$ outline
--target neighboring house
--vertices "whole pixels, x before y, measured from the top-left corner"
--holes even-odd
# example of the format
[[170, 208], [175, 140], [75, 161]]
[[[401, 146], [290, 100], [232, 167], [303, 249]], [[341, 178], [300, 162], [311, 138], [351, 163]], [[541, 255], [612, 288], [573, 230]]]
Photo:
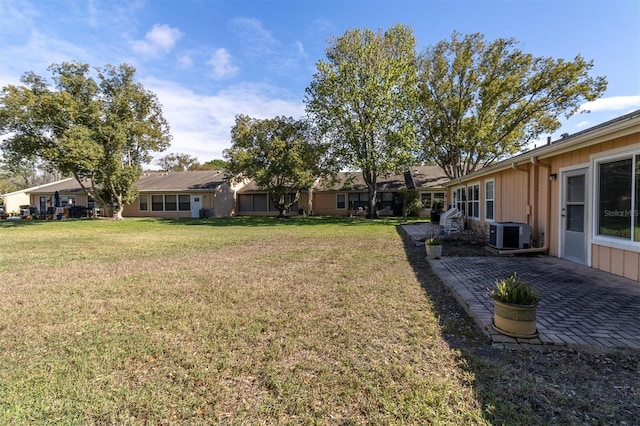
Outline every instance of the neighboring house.
[[538, 251], [640, 281], [640, 110], [631, 113], [561, 139], [498, 163], [447, 183], [447, 192], [453, 205], [464, 213], [467, 227], [489, 233], [505, 222], [517, 222], [529, 225], [531, 230], [531, 249], [525, 251]]
[[[237, 201], [236, 215], [245, 216], [267, 216], [278, 215], [279, 211], [275, 208], [268, 192], [258, 187], [254, 181], [250, 181], [236, 193]], [[292, 215], [306, 214], [310, 211], [309, 200], [309, 192], [302, 190], [298, 200], [288, 209], [287, 214]], [[287, 203], [295, 199], [295, 192], [287, 195]]]
[[421, 166], [419, 167], [412, 167], [410, 170], [412, 182], [412, 188], [416, 189], [419, 193], [424, 209], [420, 214], [422, 216], [429, 216], [432, 210], [446, 210], [448, 200], [445, 186], [449, 180], [442, 169], [437, 166]]
[[[379, 215], [390, 215], [399, 216], [403, 215], [403, 191], [409, 189], [418, 191], [424, 206], [421, 215], [429, 215], [433, 206], [441, 203], [442, 207], [446, 206], [445, 189], [446, 177], [441, 168], [434, 166], [419, 166], [410, 168], [405, 174], [392, 174], [378, 178], [376, 208]], [[312, 213], [322, 215], [343, 215], [364, 214], [368, 208], [369, 200], [368, 191], [361, 172], [341, 172], [332, 180], [319, 181], [314, 187], [312, 193]]]
[[36, 209], [38, 215], [53, 214], [51, 209], [55, 209], [55, 194], [57, 191], [60, 201], [60, 208], [67, 209], [72, 206], [83, 206], [90, 210], [96, 210], [95, 201], [85, 193], [82, 188], [74, 178], [69, 178], [25, 190], [29, 196], [28, 204]]
[[156, 217], [179, 218], [218, 217], [228, 217], [234, 214], [235, 204], [235, 193], [241, 185], [230, 186], [223, 171], [188, 171], [184, 172], [146, 172], [135, 183], [139, 191], [138, 200], [124, 207], [123, 216], [128, 217]]
[[4, 194], [1, 195], [3, 201], [2, 208], [6, 214], [20, 214], [20, 205], [29, 205], [29, 197], [28, 192], [30, 188], [25, 189]]
[[[133, 203], [124, 206], [123, 217], [146, 217], [187, 218], [207, 216], [226, 217], [233, 215], [235, 207], [235, 192], [240, 186], [230, 186], [221, 171], [192, 171], [188, 172], [146, 172], [135, 183], [140, 193]], [[108, 207], [96, 205], [94, 200], [87, 195], [75, 179], [69, 179], [30, 190], [30, 204], [43, 213], [54, 206], [54, 194], [58, 192], [62, 208], [68, 208], [72, 206], [83, 207], [102, 215], [110, 215]]]

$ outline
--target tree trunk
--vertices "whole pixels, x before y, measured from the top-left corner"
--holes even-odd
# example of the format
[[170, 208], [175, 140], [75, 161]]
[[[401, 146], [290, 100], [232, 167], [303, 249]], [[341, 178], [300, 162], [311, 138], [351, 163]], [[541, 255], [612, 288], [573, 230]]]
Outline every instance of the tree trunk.
[[124, 209], [124, 205], [122, 201], [122, 197], [117, 195], [116, 200], [116, 204], [117, 205], [113, 206], [113, 210], [111, 220], [123, 220], [123, 216], [122, 214]]

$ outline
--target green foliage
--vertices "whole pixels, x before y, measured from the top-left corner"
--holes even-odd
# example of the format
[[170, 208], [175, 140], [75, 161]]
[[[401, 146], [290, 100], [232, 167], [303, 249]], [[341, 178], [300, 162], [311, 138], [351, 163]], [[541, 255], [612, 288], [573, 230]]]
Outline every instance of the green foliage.
[[308, 122], [291, 118], [277, 117], [270, 119], [259, 120], [243, 115], [239, 115], [231, 132], [233, 145], [223, 153], [228, 160], [227, 169], [229, 174], [236, 179], [252, 178], [260, 188], [268, 192], [274, 206], [282, 217], [285, 211], [298, 200], [301, 189], [309, 188], [317, 178], [330, 172], [331, 168], [327, 155], [328, 146], [319, 139]]
[[434, 237], [430, 237], [430, 238], [425, 239], [425, 245], [442, 245], [442, 240], [439, 239]]
[[120, 218], [124, 205], [133, 201], [136, 195], [134, 184], [141, 172], [141, 164], [151, 161], [150, 152], [163, 150], [170, 144], [171, 136], [156, 96], [134, 81], [135, 68], [125, 64], [97, 69], [97, 81], [89, 75], [89, 65], [77, 62], [50, 65], [55, 87], [53, 91], [46, 80], [32, 73], [26, 73], [21, 79], [23, 86], [5, 86], [0, 96], [0, 132], [13, 134], [4, 143], [2, 148], [6, 154], [27, 160], [39, 159], [45, 162], [49, 170], [56, 170], [67, 176], [73, 176], [100, 204], [113, 207], [115, 218]]
[[213, 170], [225, 170], [228, 168], [228, 164], [225, 160], [221, 159], [215, 159], [204, 163], [204, 166], [210, 167]]
[[395, 25], [384, 33], [367, 30], [348, 30], [339, 38], [332, 40], [326, 51], [328, 59], [319, 61], [313, 80], [306, 91], [307, 110], [317, 123], [322, 132], [331, 141], [331, 151], [342, 167], [361, 170], [369, 191], [370, 215], [375, 215], [376, 184], [379, 176], [400, 170], [412, 163], [416, 140], [413, 124], [408, 111], [412, 111], [415, 100], [416, 76], [415, 41], [412, 30], [407, 26]]
[[193, 167], [197, 168], [199, 164], [197, 158], [197, 157], [184, 153], [171, 153], [164, 156], [157, 160], [156, 165], [160, 166], [163, 170], [168, 171], [185, 171], [192, 170]]
[[592, 101], [603, 94], [607, 84], [605, 78], [588, 76], [593, 64], [578, 55], [573, 61], [532, 56], [518, 49], [518, 43], [513, 39], [498, 39], [488, 44], [480, 34], [461, 35], [455, 31], [449, 41], [442, 41], [426, 49], [419, 57], [419, 87], [420, 99], [415, 119], [425, 158], [438, 164], [450, 178], [456, 178], [518, 152], [542, 133], [553, 131], [560, 127], [559, 116], [572, 116], [584, 101]]
[[500, 280], [496, 280], [495, 287], [492, 289], [491, 294], [494, 299], [504, 303], [527, 306], [537, 305], [541, 297], [540, 293], [523, 282], [517, 279], [515, 271], [510, 277]]
[[415, 216], [419, 214], [419, 211], [423, 209], [423, 206], [418, 191], [411, 189], [402, 191], [403, 201], [403, 209], [406, 215], [411, 216]]

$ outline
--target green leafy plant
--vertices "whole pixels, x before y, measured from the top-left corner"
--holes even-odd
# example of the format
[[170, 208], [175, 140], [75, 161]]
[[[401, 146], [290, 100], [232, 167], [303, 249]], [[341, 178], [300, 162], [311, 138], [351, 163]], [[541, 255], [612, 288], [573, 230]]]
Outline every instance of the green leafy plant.
[[491, 294], [494, 299], [501, 302], [509, 304], [528, 306], [537, 305], [541, 298], [541, 294], [524, 282], [519, 280], [515, 272], [510, 277], [499, 280], [496, 280], [495, 287], [491, 290]]
[[425, 240], [425, 245], [442, 245], [442, 240], [439, 239], [434, 237], [430, 237]]

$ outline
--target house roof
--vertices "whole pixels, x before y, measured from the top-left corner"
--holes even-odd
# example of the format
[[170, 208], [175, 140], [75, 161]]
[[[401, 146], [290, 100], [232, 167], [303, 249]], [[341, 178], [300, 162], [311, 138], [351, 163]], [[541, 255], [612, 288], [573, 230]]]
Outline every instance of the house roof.
[[27, 189], [26, 192], [30, 194], [47, 193], [47, 194], [56, 192], [73, 193], [80, 193], [85, 192], [74, 178], [68, 178], [61, 180], [48, 184], [36, 187]]
[[[202, 191], [213, 190], [225, 182], [224, 173], [220, 171], [190, 171], [186, 172], [146, 172], [137, 180], [135, 184], [140, 192], [146, 192], [169, 191], [173, 192], [180, 191]], [[72, 193], [82, 193], [84, 191], [75, 179], [72, 178], [30, 189], [27, 192], [34, 194], [43, 193], [52, 193], [56, 191], [67, 194]]]
[[455, 185], [473, 179], [530, 162], [534, 162], [575, 150], [593, 145], [640, 131], [640, 109], [576, 133], [572, 135], [566, 135], [555, 141], [550, 141], [548, 144], [509, 158], [459, 178], [448, 181], [445, 186]]
[[439, 166], [417, 166], [410, 168], [411, 176], [412, 177], [415, 189], [420, 189], [443, 188], [449, 179], [444, 172]]
[[[362, 172], [357, 172], [343, 172], [337, 173], [334, 179], [329, 178], [321, 180], [314, 188], [317, 191], [362, 191], [368, 189], [364, 180]], [[398, 174], [390, 174], [390, 175], [378, 177], [378, 185], [377, 190], [387, 191], [394, 190], [399, 190], [408, 187], [404, 175]]]
[[[50, 188], [60, 185], [74, 186], [78, 186], [76, 181], [72, 178], [68, 178], [61, 180], [57, 181], [20, 190], [9, 193], [2, 194], [3, 197], [10, 196], [22, 193], [26, 194], [38, 192], [51, 192]], [[55, 192], [56, 188], [51, 191]], [[71, 184], [68, 182], [71, 181]]]
[[[398, 191], [404, 189], [420, 189], [443, 188], [444, 184], [448, 179], [441, 168], [437, 166], [414, 166], [409, 169], [409, 171], [403, 174], [392, 174], [378, 178], [378, 185], [377, 190], [384, 191]], [[367, 189], [366, 183], [364, 181], [362, 172], [342, 172], [337, 174], [335, 180], [328, 179], [318, 183], [315, 188], [319, 191], [363, 191]]]
[[187, 190], [194, 191], [198, 191], [213, 190], [222, 184], [226, 182], [224, 172], [207, 170], [207, 171], [162, 172], [149, 172], [145, 173], [136, 181], [136, 185], [141, 192], [154, 191], [183, 191]]

